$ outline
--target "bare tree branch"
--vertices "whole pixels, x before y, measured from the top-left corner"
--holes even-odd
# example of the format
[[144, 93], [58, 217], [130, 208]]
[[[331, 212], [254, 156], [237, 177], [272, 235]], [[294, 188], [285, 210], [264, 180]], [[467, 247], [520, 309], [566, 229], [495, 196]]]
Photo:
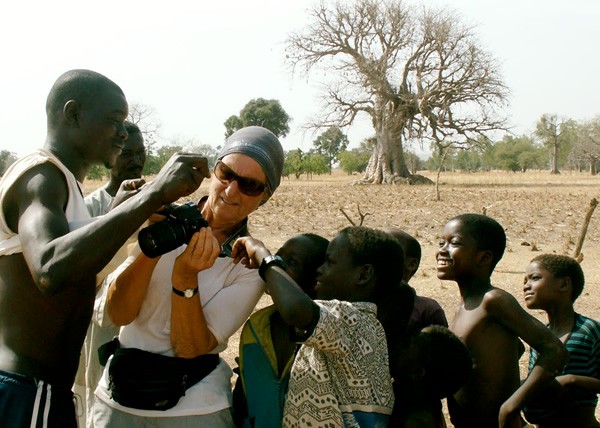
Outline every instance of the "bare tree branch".
[[508, 91], [500, 76], [497, 62], [480, 47], [473, 28], [463, 25], [456, 14], [446, 9], [413, 8], [398, 0], [357, 0], [352, 3], [339, 1], [330, 6], [323, 2], [309, 10], [309, 23], [302, 31], [291, 34], [287, 41], [287, 62], [293, 72], [300, 70], [307, 75], [317, 69], [323, 70], [324, 96], [324, 112], [307, 126], [313, 128], [336, 126], [345, 127], [352, 125], [357, 118], [365, 116], [371, 119], [379, 148], [374, 150], [365, 179], [375, 183], [390, 181], [396, 176], [405, 177], [409, 175], [403, 156], [403, 140], [410, 138], [424, 138], [439, 142], [450, 138], [454, 144], [469, 146], [490, 131], [506, 128], [506, 119], [500, 114], [507, 100]]

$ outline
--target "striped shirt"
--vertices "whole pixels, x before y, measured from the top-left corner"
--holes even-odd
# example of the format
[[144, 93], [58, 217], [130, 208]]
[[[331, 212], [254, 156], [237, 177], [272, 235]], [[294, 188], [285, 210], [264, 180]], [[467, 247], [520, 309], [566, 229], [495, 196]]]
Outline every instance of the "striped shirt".
[[[576, 313], [574, 327], [565, 344], [569, 355], [568, 362], [560, 374], [569, 374], [592, 377], [600, 380], [600, 322], [594, 320]], [[546, 418], [552, 414], [568, 412], [571, 408], [583, 406], [596, 406], [598, 401], [595, 393], [578, 389], [568, 388], [558, 402], [546, 402], [544, 406], [539, 406], [539, 402], [534, 406], [528, 406], [524, 409], [525, 415], [529, 422], [534, 422], [540, 418]], [[531, 372], [537, 360], [538, 355], [535, 349], [530, 349], [529, 371]]]

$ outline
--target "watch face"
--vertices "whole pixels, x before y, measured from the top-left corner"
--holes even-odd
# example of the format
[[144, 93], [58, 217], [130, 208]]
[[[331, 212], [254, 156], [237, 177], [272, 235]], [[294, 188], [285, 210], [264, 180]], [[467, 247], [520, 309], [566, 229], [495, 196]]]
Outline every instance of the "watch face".
[[193, 289], [192, 289], [189, 288], [184, 291], [184, 297], [188, 298], [192, 298], [193, 297], [195, 293]]

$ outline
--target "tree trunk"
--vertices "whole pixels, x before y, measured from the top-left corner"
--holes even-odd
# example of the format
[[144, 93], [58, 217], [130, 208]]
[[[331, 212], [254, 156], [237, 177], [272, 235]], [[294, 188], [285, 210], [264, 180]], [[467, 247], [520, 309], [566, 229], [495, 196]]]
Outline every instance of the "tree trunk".
[[447, 147], [443, 152], [442, 156], [441, 156], [439, 165], [436, 176], [435, 187], [436, 201], [440, 201], [441, 199], [441, 195], [439, 189], [439, 184], [440, 176], [443, 166], [444, 168], [444, 163], [450, 150], [450, 147]]
[[375, 184], [390, 183], [394, 183], [396, 177], [408, 178], [410, 175], [403, 153], [401, 136], [388, 131], [382, 130], [376, 134], [377, 141], [365, 172], [364, 181]]
[[558, 162], [558, 144], [554, 143], [552, 147], [551, 160], [551, 169], [550, 173], [553, 174], [560, 174], [560, 171], [559, 171], [557, 166]]

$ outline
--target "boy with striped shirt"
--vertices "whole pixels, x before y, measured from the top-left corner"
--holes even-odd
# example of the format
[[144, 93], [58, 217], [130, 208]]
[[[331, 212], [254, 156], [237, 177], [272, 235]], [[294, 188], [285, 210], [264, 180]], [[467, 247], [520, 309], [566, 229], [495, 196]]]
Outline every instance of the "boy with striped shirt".
[[[554, 254], [543, 254], [534, 258], [528, 266], [524, 281], [524, 296], [527, 308], [544, 310], [547, 314], [549, 328], [565, 345], [569, 354], [569, 360], [564, 368], [557, 376], [551, 387], [546, 389], [524, 408], [524, 413], [528, 421], [541, 428], [562, 427], [568, 426], [585, 428], [590, 427], [600, 427], [600, 423], [595, 418], [597, 395], [600, 391], [600, 323], [575, 312], [573, 305], [583, 290], [584, 282], [584, 274], [578, 262], [571, 257]], [[529, 370], [535, 365], [538, 355], [533, 348], [530, 352]]]

